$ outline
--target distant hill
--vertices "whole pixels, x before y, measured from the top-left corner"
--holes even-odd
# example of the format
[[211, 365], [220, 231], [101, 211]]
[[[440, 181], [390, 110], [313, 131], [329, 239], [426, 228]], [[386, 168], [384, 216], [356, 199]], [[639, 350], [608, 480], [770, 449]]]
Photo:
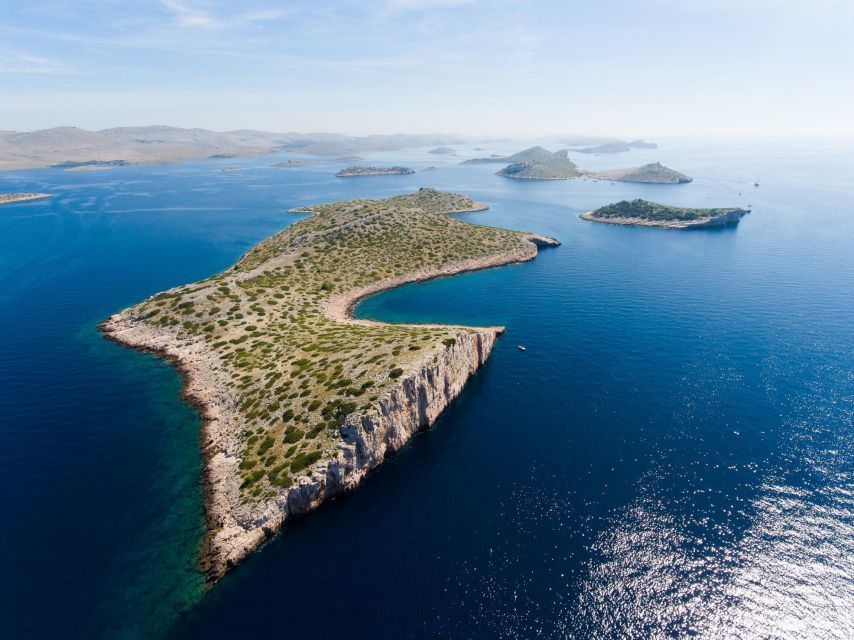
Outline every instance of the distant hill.
[[640, 139], [638, 140], [634, 140], [627, 143], [629, 147], [633, 148], [654, 149], [658, 148], [658, 145], [655, 143], [647, 142], [644, 140]]
[[504, 164], [511, 163], [518, 163], [528, 161], [548, 161], [553, 158], [553, 154], [547, 150], [540, 146], [534, 146], [509, 156], [502, 156], [495, 154], [488, 157], [468, 159], [460, 164], [469, 164], [500, 163]]
[[574, 178], [583, 175], [576, 165], [568, 159], [566, 149], [553, 153], [541, 147], [533, 147], [510, 157], [514, 161], [503, 169], [497, 172], [497, 175], [517, 179], [544, 180], [558, 180]]
[[429, 151], [428, 153], [432, 154], [441, 155], [454, 154], [457, 152], [454, 149], [446, 146], [440, 146]]
[[588, 173], [587, 177], [606, 180], [640, 183], [673, 184], [680, 184], [692, 182], [693, 178], [664, 166], [657, 162], [638, 167], [619, 169], [607, 171]]
[[349, 136], [339, 134], [313, 133], [307, 134], [266, 132], [246, 129], [224, 132], [163, 126], [121, 127], [96, 131], [90, 131], [73, 127], [60, 127], [30, 132], [0, 131], [0, 169], [81, 165], [102, 163], [149, 164], [177, 162], [191, 159], [249, 157], [288, 151], [298, 151], [305, 154], [339, 156], [375, 151], [389, 151], [407, 148], [440, 145], [461, 142], [459, 137], [440, 134]]

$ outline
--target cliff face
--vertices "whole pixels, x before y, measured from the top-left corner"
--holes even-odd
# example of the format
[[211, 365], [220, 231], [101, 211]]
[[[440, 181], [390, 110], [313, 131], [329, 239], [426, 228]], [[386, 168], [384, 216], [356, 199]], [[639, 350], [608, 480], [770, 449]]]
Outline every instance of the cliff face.
[[404, 378], [378, 401], [376, 409], [350, 416], [342, 429], [343, 442], [339, 444], [337, 458], [316, 465], [310, 476], [304, 476], [284, 494], [268, 502], [260, 515], [243, 514], [223, 522], [210, 536], [206, 556], [209, 574], [213, 577], [220, 576], [247, 556], [262, 542], [277, 531], [290, 518], [307, 513], [332, 496], [354, 489], [369, 472], [402, 447], [418, 432], [428, 427], [461, 391], [469, 377], [480, 368], [490, 353], [501, 328], [492, 328], [460, 333], [455, 343], [433, 358], [427, 360], [413, 373]]

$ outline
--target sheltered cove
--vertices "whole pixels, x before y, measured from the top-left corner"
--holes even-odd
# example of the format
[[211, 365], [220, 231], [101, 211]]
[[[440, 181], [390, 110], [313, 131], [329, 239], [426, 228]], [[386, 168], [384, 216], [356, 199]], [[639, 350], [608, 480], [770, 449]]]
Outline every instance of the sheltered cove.
[[209, 279], [163, 292], [110, 317], [100, 326], [105, 335], [116, 342], [172, 359], [182, 372], [186, 398], [199, 407], [203, 420], [201, 444], [205, 460], [205, 498], [207, 525], [200, 566], [214, 581], [292, 518], [312, 510], [329, 497], [355, 488], [368, 472], [434, 421], [489, 355], [502, 327], [466, 327], [442, 325], [395, 325], [352, 319], [352, 308], [362, 297], [406, 283], [529, 260], [536, 256], [538, 247], [560, 244], [551, 238], [461, 222], [443, 214], [486, 209], [465, 196], [423, 189], [415, 193], [377, 201], [358, 200], [300, 209], [312, 214], [252, 248], [234, 266]]

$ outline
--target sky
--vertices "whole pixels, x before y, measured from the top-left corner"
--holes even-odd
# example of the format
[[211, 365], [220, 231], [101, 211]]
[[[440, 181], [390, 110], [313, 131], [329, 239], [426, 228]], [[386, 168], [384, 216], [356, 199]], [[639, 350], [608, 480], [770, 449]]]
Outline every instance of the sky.
[[198, 0], [0, 0], [0, 130], [29, 130], [58, 126], [78, 126], [89, 129], [156, 124], [224, 130], [250, 128], [274, 131], [330, 131], [353, 134], [442, 132], [459, 134], [523, 136], [574, 133], [638, 136], [671, 135], [854, 135], [854, 2], [843, 0], [389, 0], [240, 1]]

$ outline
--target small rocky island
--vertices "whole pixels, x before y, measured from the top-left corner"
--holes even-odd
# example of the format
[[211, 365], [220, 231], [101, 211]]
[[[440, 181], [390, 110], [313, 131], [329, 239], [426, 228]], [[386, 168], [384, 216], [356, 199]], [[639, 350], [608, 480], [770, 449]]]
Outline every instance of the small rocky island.
[[589, 178], [626, 182], [656, 184], [683, 184], [692, 182], [692, 178], [657, 162], [637, 167], [626, 168], [599, 172], [592, 172], [587, 174]]
[[338, 177], [357, 177], [370, 176], [393, 175], [414, 174], [416, 170], [406, 167], [399, 166], [387, 167], [373, 167], [353, 166], [337, 172], [335, 175]]
[[198, 406], [203, 419], [201, 443], [205, 462], [206, 532], [200, 566], [215, 581], [293, 518], [310, 511], [329, 498], [355, 488], [369, 472], [421, 430], [428, 428], [488, 357], [503, 328], [381, 323], [351, 318], [352, 307], [363, 297], [406, 283], [534, 259], [538, 247], [560, 244], [551, 238], [460, 221], [444, 214], [484, 210], [486, 206], [459, 194], [424, 189], [383, 200], [358, 200], [300, 208], [311, 214], [249, 250], [231, 269], [198, 282], [164, 291], [110, 317], [101, 326], [104, 335], [119, 343], [175, 361], [183, 377], [185, 397]]
[[0, 194], [0, 204], [8, 204], [48, 198], [52, 197], [51, 194], [41, 193], [14, 193], [10, 194]]
[[659, 227], [677, 229], [700, 228], [737, 224], [742, 217], [750, 213], [750, 209], [734, 208], [685, 208], [661, 204], [640, 199], [620, 201], [580, 215], [582, 219], [610, 224]]

